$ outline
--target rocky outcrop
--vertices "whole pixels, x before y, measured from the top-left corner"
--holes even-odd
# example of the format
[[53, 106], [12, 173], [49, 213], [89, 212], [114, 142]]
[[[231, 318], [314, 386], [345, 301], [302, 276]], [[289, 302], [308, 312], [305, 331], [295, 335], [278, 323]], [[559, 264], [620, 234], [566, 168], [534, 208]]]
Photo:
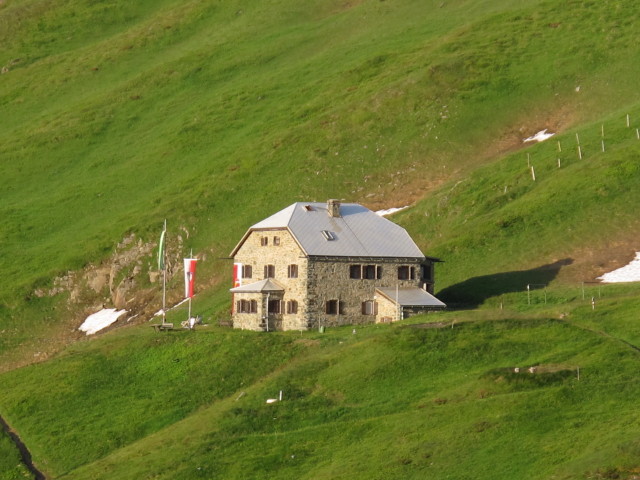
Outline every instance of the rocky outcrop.
[[[159, 288], [162, 280], [161, 272], [158, 272], [156, 263], [157, 243], [145, 242], [132, 232], [117, 244], [111, 256], [99, 264], [90, 264], [81, 271], [70, 271], [54, 279], [50, 287], [36, 289], [33, 294], [38, 297], [50, 297], [68, 294], [67, 304], [71, 307], [78, 307], [82, 310], [93, 310], [110, 307], [127, 310], [133, 315], [141, 313], [160, 292]], [[182, 264], [181, 259], [183, 255], [183, 236], [178, 234], [167, 248], [167, 278], [171, 279]], [[183, 228], [184, 233], [188, 236], [188, 231]]]

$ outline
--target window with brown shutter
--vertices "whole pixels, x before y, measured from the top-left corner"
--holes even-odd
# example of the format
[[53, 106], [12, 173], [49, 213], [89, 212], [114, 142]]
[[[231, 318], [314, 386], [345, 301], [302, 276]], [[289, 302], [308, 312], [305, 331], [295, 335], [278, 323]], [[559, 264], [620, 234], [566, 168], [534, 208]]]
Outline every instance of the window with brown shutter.
[[361, 279], [362, 277], [362, 269], [361, 265], [350, 265], [350, 278], [353, 279]]
[[240, 300], [236, 302], [236, 311], [239, 313], [257, 313], [257, 300]]
[[370, 300], [362, 303], [362, 314], [365, 315], [377, 315], [378, 311], [378, 304], [376, 301]]
[[287, 303], [286, 309], [286, 313], [289, 314], [297, 314], [298, 312], [298, 302], [295, 300], [289, 300]]
[[243, 265], [242, 270], [242, 277], [245, 278], [252, 278], [252, 266], [250, 265]]
[[275, 276], [275, 266], [273, 265], [265, 265], [264, 268], [264, 277], [265, 279], [270, 278], [274, 278]]
[[298, 265], [294, 264], [290, 264], [289, 266], [288, 264], [288, 278], [298, 278]]
[[325, 305], [325, 313], [329, 315], [333, 315], [344, 314], [344, 302], [337, 300], [328, 300]]

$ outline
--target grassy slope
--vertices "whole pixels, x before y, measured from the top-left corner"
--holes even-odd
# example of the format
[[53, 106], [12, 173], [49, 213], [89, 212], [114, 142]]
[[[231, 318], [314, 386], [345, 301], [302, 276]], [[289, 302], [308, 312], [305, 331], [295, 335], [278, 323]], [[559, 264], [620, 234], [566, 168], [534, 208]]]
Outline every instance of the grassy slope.
[[[265, 336], [225, 330], [155, 335], [143, 327], [127, 329], [75, 346], [57, 360], [3, 374], [2, 404], [8, 418], [20, 419], [22, 433], [40, 466], [57, 478], [415, 478], [551, 478], [577, 478], [599, 471], [629, 472], [638, 465], [637, 429], [640, 418], [635, 405], [640, 386], [635, 372], [639, 353], [623, 341], [640, 344], [640, 331], [635, 321], [640, 305], [635, 297], [621, 297], [603, 303], [595, 313], [588, 307], [574, 306], [569, 322], [507, 313], [502, 319], [487, 321], [479, 314], [443, 313], [436, 320], [458, 322], [455, 328], [432, 329], [389, 326], [359, 328], [354, 336], [348, 327], [320, 335], [312, 333]], [[514, 374], [508, 367], [553, 366], [552, 372]], [[285, 394], [282, 404], [266, 405], [264, 399], [277, 396], [279, 389]], [[124, 343], [137, 345], [136, 350], [119, 348]]]
[[[607, 271], [607, 261], [619, 242], [628, 248], [624, 241], [638, 230], [639, 225], [634, 206], [640, 204], [640, 166], [637, 161], [640, 151], [640, 142], [633, 127], [626, 128], [625, 115], [620, 113], [599, 123], [584, 126], [577, 130], [584, 158], [578, 157], [575, 133], [573, 131], [521, 152], [510, 155], [476, 171], [460, 182], [448, 184], [436, 194], [422, 201], [417, 208], [404, 212], [397, 217], [422, 243], [430, 246], [428, 251], [447, 260], [439, 268], [441, 294], [450, 301], [482, 302], [488, 298], [515, 291], [523, 291], [526, 284], [547, 284], [559, 277], [570, 282], [591, 281], [596, 275]], [[640, 109], [631, 106], [626, 111], [639, 119]], [[605, 153], [601, 152], [602, 125], [605, 131]], [[527, 156], [535, 171], [535, 182], [527, 165]]]
[[[518, 3], [488, 1], [431, 2], [307, 2], [303, 7], [289, 0], [268, 4], [139, 2], [134, 6], [13, 0], [0, 6], [0, 62], [10, 69], [1, 77], [0, 116], [0, 210], [5, 223], [1, 236], [0, 319], [7, 333], [0, 349], [7, 350], [35, 335], [44, 337], [65, 313], [56, 303], [31, 297], [34, 287], [49, 284], [54, 275], [104, 258], [125, 233], [132, 231], [153, 242], [162, 218], [168, 217], [171, 225], [185, 225], [193, 233], [186, 247], [209, 253], [212, 258], [225, 256], [248, 225], [294, 200], [334, 196], [377, 204], [413, 200], [444, 179], [455, 178], [543, 124], [563, 127], [601, 115], [636, 100], [637, 56], [632, 2], [570, 2], [560, 7], [554, 2], [527, 1]], [[204, 275], [220, 275], [221, 263], [204, 263]]]
[[[211, 335], [156, 335], [147, 327], [115, 334], [106, 342], [81, 342], [57, 359], [46, 363], [51, 370], [21, 369], [15, 371], [17, 375], [6, 377], [3, 399], [12, 407], [7, 412], [8, 421], [28, 417], [32, 427], [21, 425], [21, 436], [37, 456], [47, 459], [42, 467], [59, 474], [80, 465], [90, 458], [99, 458], [112, 451], [188, 416], [203, 405], [227, 396], [248, 384], [253, 383], [290, 360], [299, 351], [292, 339], [275, 339], [235, 334], [223, 330]], [[42, 387], [53, 382], [55, 386], [47, 392], [35, 393]], [[27, 390], [35, 394], [28, 398], [22, 396]], [[59, 451], [53, 458], [47, 452]], [[58, 419], [49, 417], [54, 411]]]
[[[637, 32], [631, 24], [638, 7], [633, 2], [519, 2], [447, 2], [442, 9], [420, 2], [307, 3], [271, 2], [268, 9], [259, 3], [139, 2], [135, 5], [13, 0], [0, 5], [0, 62], [11, 70], [0, 79], [0, 126], [0, 209], [5, 223], [1, 232], [0, 350], [8, 351], [32, 335], [46, 336], [62, 315], [58, 299], [33, 299], [28, 293], [60, 272], [103, 258], [129, 230], [149, 238], [163, 216], [194, 231], [188, 246], [223, 257], [248, 225], [293, 200], [334, 196], [374, 203], [412, 199], [444, 180], [457, 179], [538, 128], [578, 126], [588, 155], [579, 163], [567, 153], [557, 171], [552, 142], [530, 150], [539, 180], [531, 183], [522, 152], [453, 182], [399, 217], [428, 252], [447, 259], [438, 274], [451, 299], [478, 303], [518, 289], [531, 278], [553, 279], [555, 275], [519, 272], [576, 255], [583, 247], [604, 244], [635, 229], [637, 143], [621, 124], [624, 114], [637, 112]], [[453, 330], [364, 329], [354, 337], [346, 330], [300, 344], [292, 334], [263, 339], [227, 331], [158, 337], [142, 329], [129, 329], [74, 346], [51, 362], [3, 374], [0, 409], [19, 430], [44, 470], [71, 478], [122, 477], [154, 473], [160, 478], [207, 478], [213, 470], [226, 478], [272, 475], [277, 478], [445, 478], [542, 478], [637, 466], [635, 352], [624, 344], [577, 326], [608, 332], [638, 345], [637, 301], [619, 299], [593, 314], [577, 309], [571, 326], [556, 321], [531, 319], [469, 325]], [[558, 375], [539, 382], [492, 374], [495, 368], [541, 362], [582, 366], [582, 382]], [[266, 411], [262, 401], [284, 387], [292, 401]], [[213, 313], [225, 309], [225, 291], [206, 293], [207, 306]], [[601, 123], [612, 148], [597, 155]], [[240, 369], [251, 385], [238, 387]], [[528, 452], [514, 457], [513, 444]], [[571, 146], [573, 131], [560, 139]]]
[[9, 437], [2, 431], [0, 434], [0, 480], [15, 480], [27, 478], [30, 478], [28, 470], [23, 464], [19, 453], [15, 446]]
[[[325, 6], [289, 11], [286, 2], [265, 9], [254, 3], [247, 8], [231, 3], [206, 8], [195, 3], [164, 8], [151, 7], [127, 14], [136, 21], [121, 23], [119, 8], [105, 10], [96, 5], [79, 2], [58, 13], [59, 5], [41, 4], [52, 9], [50, 15], [10, 2], [2, 10], [5, 42], [4, 61], [15, 64], [2, 79], [4, 116], [2, 150], [2, 215], [8, 221], [3, 233], [2, 318], [6, 319], [17, 311], [14, 345], [33, 333], [19, 329], [26, 319], [32, 327], [42, 323], [43, 311], [53, 318], [56, 314], [47, 302], [33, 299], [25, 307], [23, 299], [36, 285], [48, 283], [54, 274], [101, 257], [129, 229], [145, 236], [146, 229], [163, 217], [199, 230], [196, 247], [212, 246], [216, 255], [226, 255], [234, 240], [259, 213], [238, 215], [257, 200], [269, 211], [295, 198], [338, 193], [324, 187], [335, 182], [300, 182], [318, 169], [326, 173], [328, 149], [344, 151], [361, 132], [343, 136], [345, 125], [364, 129], [359, 118], [339, 119], [347, 112], [356, 115], [369, 107], [352, 108], [373, 97], [371, 93], [390, 82], [378, 78], [383, 66], [377, 64], [382, 41], [367, 36], [384, 19], [384, 38], [399, 38], [406, 47], [415, 40], [404, 33], [408, 18], [415, 17], [415, 5], [404, 6], [394, 24], [381, 12], [345, 12]], [[422, 43], [457, 24], [450, 21], [415, 27]], [[112, 28], [95, 37], [92, 28], [95, 15]], [[366, 30], [353, 27], [365, 13], [374, 18]], [[369, 168], [375, 159], [362, 159], [358, 175]], [[68, 16], [85, 18], [76, 25], [67, 25]], [[349, 93], [350, 87], [361, 85], [364, 92]], [[72, 44], [54, 45], [63, 38], [72, 38]], [[327, 132], [326, 124], [338, 123]]]

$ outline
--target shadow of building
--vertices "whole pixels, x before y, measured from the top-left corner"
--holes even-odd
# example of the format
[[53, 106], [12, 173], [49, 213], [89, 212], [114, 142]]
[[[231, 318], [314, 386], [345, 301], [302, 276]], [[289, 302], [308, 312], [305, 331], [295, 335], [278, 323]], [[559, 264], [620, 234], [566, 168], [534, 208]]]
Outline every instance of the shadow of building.
[[437, 296], [449, 306], [455, 308], [474, 308], [480, 305], [490, 298], [510, 293], [526, 291], [527, 285], [531, 285], [531, 290], [543, 288], [556, 278], [562, 267], [567, 266], [573, 263], [573, 259], [567, 258], [552, 263], [526, 270], [499, 273], [474, 277], [446, 288], [438, 292]]

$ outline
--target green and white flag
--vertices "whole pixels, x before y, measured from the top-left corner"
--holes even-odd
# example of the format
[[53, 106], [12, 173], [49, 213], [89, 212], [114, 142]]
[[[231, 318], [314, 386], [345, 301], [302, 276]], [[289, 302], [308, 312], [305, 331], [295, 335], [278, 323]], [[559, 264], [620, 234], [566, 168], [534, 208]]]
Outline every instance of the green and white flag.
[[164, 228], [161, 235], [159, 243], [158, 260], [158, 270], [163, 271], [165, 268], [165, 246], [166, 224], [166, 219], [165, 221]]

